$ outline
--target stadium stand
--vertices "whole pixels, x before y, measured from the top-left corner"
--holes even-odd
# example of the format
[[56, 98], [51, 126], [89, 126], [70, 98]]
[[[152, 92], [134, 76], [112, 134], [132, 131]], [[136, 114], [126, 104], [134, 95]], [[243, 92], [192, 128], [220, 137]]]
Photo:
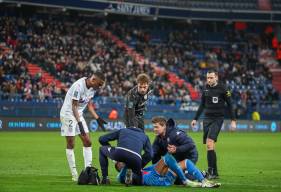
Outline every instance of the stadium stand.
[[[221, 77], [233, 91], [233, 97], [236, 102], [237, 113], [246, 116], [248, 111], [257, 106], [268, 108], [278, 107], [279, 95], [271, 83], [272, 75], [268, 68], [278, 68], [278, 63], [274, 57], [275, 52], [271, 45], [272, 33], [264, 34], [265, 24], [255, 24], [256, 28], [252, 30], [251, 24], [239, 23], [208, 22], [176, 22], [146, 21], [134, 18], [127, 18], [126, 22], [119, 23], [125, 17], [92, 18], [90, 19], [63, 14], [58, 15], [38, 14], [26, 17], [22, 16], [0, 16], [1, 51], [0, 68], [1, 86], [0, 93], [2, 100], [14, 99], [36, 101], [61, 101], [65, 93], [65, 88], [80, 77], [89, 75], [91, 70], [104, 69], [108, 81], [106, 88], [99, 92], [99, 104], [104, 105], [108, 102], [117, 103], [119, 111], [122, 104], [122, 96], [133, 86], [136, 75], [142, 72], [146, 72], [152, 77], [155, 87], [155, 98], [151, 101], [151, 105], [155, 109], [155, 113], [165, 110], [172, 113], [183, 109], [185, 105], [199, 98], [193, 88], [200, 90], [203, 86], [204, 76], [207, 68], [219, 68]], [[107, 107], [103, 106], [106, 112]]]

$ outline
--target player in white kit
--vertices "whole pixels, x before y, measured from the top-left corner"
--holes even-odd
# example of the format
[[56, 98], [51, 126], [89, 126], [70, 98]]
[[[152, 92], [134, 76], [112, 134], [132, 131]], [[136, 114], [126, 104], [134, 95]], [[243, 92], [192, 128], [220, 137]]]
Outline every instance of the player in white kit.
[[61, 131], [61, 135], [66, 137], [67, 146], [66, 147], [66, 154], [68, 162], [72, 176], [72, 181], [77, 181], [78, 177], [75, 160], [74, 150], [74, 146], [75, 136], [78, 135], [82, 141], [83, 145], [83, 151], [84, 163], [85, 167], [91, 166], [92, 162], [92, 150], [91, 145], [92, 145], [89, 134], [89, 130], [86, 122], [83, 116], [83, 112], [87, 105], [89, 111], [97, 121], [98, 124], [103, 130], [106, 123], [102, 118], [98, 116], [93, 107], [92, 100], [95, 94], [96, 90], [100, 89], [105, 83], [105, 77], [103, 73], [99, 72], [95, 72], [90, 78], [84, 77], [74, 82], [67, 92], [63, 105], [60, 112], [60, 119], [62, 124]]

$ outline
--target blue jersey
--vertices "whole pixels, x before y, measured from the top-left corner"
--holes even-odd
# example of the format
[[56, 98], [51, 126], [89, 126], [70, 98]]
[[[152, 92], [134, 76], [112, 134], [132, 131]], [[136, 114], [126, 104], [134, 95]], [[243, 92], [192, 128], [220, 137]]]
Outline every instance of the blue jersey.
[[144, 168], [142, 172], [143, 176], [143, 185], [150, 186], [168, 186], [173, 185], [176, 178], [172, 172], [170, 171], [169, 171], [163, 176], [157, 173], [154, 166], [156, 165], [151, 165], [151, 166]]
[[[166, 175], [163, 176], [157, 173], [154, 166], [156, 165], [152, 165], [148, 167], [147, 167], [142, 170], [143, 180], [143, 185], [150, 186], [169, 186], [173, 185], [176, 178], [176, 176], [170, 171], [167, 172]], [[127, 168], [123, 168], [119, 174], [118, 174], [117, 178], [119, 182], [124, 183], [125, 179], [126, 172]]]

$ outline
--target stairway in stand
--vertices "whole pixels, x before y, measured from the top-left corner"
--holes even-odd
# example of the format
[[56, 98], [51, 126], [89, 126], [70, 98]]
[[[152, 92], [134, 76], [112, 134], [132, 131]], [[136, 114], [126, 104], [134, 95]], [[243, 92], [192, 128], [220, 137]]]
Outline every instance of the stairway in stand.
[[[156, 65], [153, 65], [154, 71], [155, 69], [156, 74], [160, 75], [162, 73], [168, 73], [168, 77], [170, 82], [174, 84], [178, 84], [180, 86], [186, 86], [189, 91], [191, 99], [193, 100], [197, 100], [199, 98], [199, 94], [190, 83], [187, 82], [183, 79], [179, 78], [176, 74]], [[116, 36], [114, 35], [109, 31], [105, 30], [101, 28], [98, 28], [97, 31], [98, 32], [104, 36], [105, 38], [109, 38], [113, 40], [119, 48], [124, 49], [125, 49], [130, 56], [140, 63], [144, 63], [145, 57], [142, 55], [136, 52], [133, 48], [129, 47], [126, 43], [121, 40]]]
[[279, 92], [280, 95], [281, 93], [281, 68], [274, 68], [270, 70], [272, 74], [273, 78], [272, 79], [272, 84], [275, 89]]
[[49, 84], [54, 83], [55, 83], [55, 86], [59, 88], [65, 88], [65, 86], [62, 82], [58, 80], [53, 76], [49, 73], [44, 70], [39, 66], [38, 65], [29, 63], [30, 64], [27, 64], [28, 73], [32, 76], [34, 76], [39, 73], [41, 73], [42, 77], [42, 82], [45, 83]]

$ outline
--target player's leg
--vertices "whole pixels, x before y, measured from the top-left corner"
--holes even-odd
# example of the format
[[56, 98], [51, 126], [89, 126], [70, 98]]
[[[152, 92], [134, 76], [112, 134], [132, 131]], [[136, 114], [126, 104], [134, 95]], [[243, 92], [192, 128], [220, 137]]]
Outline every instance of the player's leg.
[[193, 162], [187, 159], [178, 163], [182, 170], [185, 171], [185, 170], [190, 174], [198, 181], [202, 183], [201, 187], [209, 187], [207, 188], [219, 187], [220, 185], [220, 183], [215, 183], [211, 182], [205, 178], [204, 177], [200, 170], [197, 168]]
[[[112, 154], [113, 159], [119, 162], [123, 162], [126, 164], [127, 170], [125, 179], [125, 183], [128, 185], [131, 184], [138, 185], [142, 185], [142, 171], [141, 173], [142, 165], [142, 160], [139, 156], [127, 151], [120, 149], [117, 148], [113, 154]], [[135, 176], [133, 180], [133, 172]]]
[[87, 124], [84, 118], [80, 118], [83, 120], [81, 120], [83, 125], [84, 130], [86, 134], [85, 135], [81, 135], [77, 124], [76, 131], [78, 134], [79, 132], [79, 136], [83, 144], [83, 152], [84, 162], [84, 166], [85, 168], [91, 166], [92, 166], [92, 143], [90, 138], [89, 131]]
[[66, 136], [66, 141], [67, 145], [66, 150], [66, 155], [69, 167], [71, 172], [72, 178], [73, 181], [77, 181], [78, 179], [78, 175], [76, 167], [75, 157], [74, 150], [74, 145], [75, 137], [73, 136]]
[[207, 148], [207, 152], [208, 168], [208, 172], [210, 176], [211, 177], [215, 175], [215, 170], [217, 162], [217, 159], [215, 149], [215, 141], [212, 139], [208, 138], [206, 141]]
[[[210, 127], [211, 126], [212, 122], [212, 120], [210, 119], [204, 119], [203, 124], [203, 144], [207, 144], [208, 135], [210, 130], [209, 126]], [[206, 150], [207, 148], [207, 156], [208, 170], [206, 172], [206, 176], [210, 175], [208, 173], [208, 172], [213, 166], [213, 161], [211, 157], [213, 157], [212, 154], [212, 152], [209, 152], [208, 147], [208, 145], [205, 146], [207, 146]]]
[[141, 173], [142, 165], [142, 161], [139, 157], [135, 156], [133, 156], [128, 159], [129, 160], [124, 161], [124, 162], [128, 168], [126, 175], [125, 182], [127, 184], [141, 185], [143, 184], [142, 177], [142, 171]]
[[207, 154], [207, 160], [208, 166], [207, 175], [209, 178], [209, 175], [213, 175], [213, 172], [216, 160], [216, 154], [214, 150], [214, 143], [213, 139], [209, 138], [212, 126], [214, 126], [214, 119], [205, 119], [203, 122], [203, 143], [206, 144]]
[[99, 150], [99, 160], [102, 173], [102, 184], [110, 184], [110, 181], [108, 177], [108, 157], [113, 160], [115, 159], [112, 157], [115, 150], [115, 148], [110, 146], [101, 146]]
[[185, 170], [190, 174], [197, 180], [201, 182], [203, 179], [204, 181], [204, 177], [201, 172], [195, 165], [193, 162], [187, 159], [185, 160], [184, 160], [178, 163], [182, 170]]
[[[128, 169], [128, 168], [125, 163], [121, 162], [118, 162], [118, 160], [115, 164], [115, 168], [119, 173], [117, 177], [117, 179], [120, 183], [128, 185], [128, 183], [131, 184], [135, 184], [135, 182], [132, 182], [135, 181], [137, 179], [137, 175], [132, 172], [132, 169]], [[128, 180], [128, 177], [130, 177], [130, 179], [129, 180], [132, 180], [130, 181], [125, 181]], [[147, 173], [146, 175], [148, 175]]]
[[[163, 163], [162, 162], [163, 160], [164, 164], [174, 172], [176, 173], [179, 178], [182, 182], [182, 183], [186, 183], [187, 178], [185, 177], [184, 173], [180, 167], [178, 166], [177, 162], [173, 156], [171, 154], [167, 153], [166, 155], [162, 157], [162, 159], [156, 164], [158, 164], [162, 165]], [[157, 166], [155, 166], [156, 170], [157, 171], [158, 171]], [[166, 169], [161, 169], [164, 170]], [[166, 174], [165, 172], [164, 174]]]
[[221, 127], [223, 123], [223, 119], [215, 119], [217, 120], [213, 120], [209, 125], [209, 129], [206, 141], [207, 146], [207, 150], [208, 168], [209, 178], [212, 179], [218, 178], [217, 163], [217, 155], [215, 151], [215, 143], [217, 140], [217, 138], [221, 129]]
[[61, 128], [61, 135], [65, 137], [66, 139], [66, 155], [69, 167], [71, 172], [73, 182], [78, 180], [78, 175], [76, 167], [74, 150], [75, 132], [75, 122], [72, 118], [68, 118], [60, 117], [62, 125]]
[[192, 187], [201, 187], [201, 185], [200, 183], [191, 181], [186, 178], [183, 170], [178, 164], [174, 157], [171, 154], [167, 153], [166, 155], [162, 157], [162, 158], [167, 166], [168, 166], [171, 171], [172, 171], [177, 175], [184, 185]]

